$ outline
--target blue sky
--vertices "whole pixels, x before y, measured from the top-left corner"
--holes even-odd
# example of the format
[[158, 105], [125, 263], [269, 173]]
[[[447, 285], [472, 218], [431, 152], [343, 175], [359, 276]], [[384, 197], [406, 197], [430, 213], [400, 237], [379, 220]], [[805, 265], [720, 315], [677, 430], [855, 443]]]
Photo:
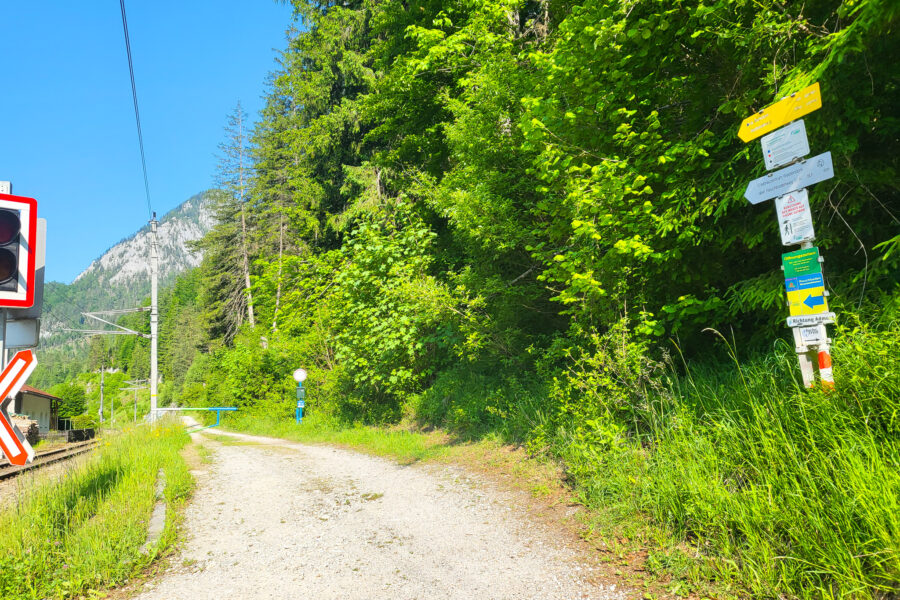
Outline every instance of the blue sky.
[[[46, 2], [3, 2], [0, 11], [0, 178], [13, 182], [13, 194], [37, 198], [39, 215], [48, 220], [47, 279], [68, 282], [111, 245], [145, 225], [148, 218], [119, 4], [118, 0], [50, 0]], [[161, 216], [192, 195], [211, 186], [226, 118], [239, 100], [254, 121], [261, 106], [267, 74], [276, 67], [277, 51], [286, 47], [286, 31], [291, 24], [291, 6], [272, 0], [126, 0], [126, 5], [153, 208]]]

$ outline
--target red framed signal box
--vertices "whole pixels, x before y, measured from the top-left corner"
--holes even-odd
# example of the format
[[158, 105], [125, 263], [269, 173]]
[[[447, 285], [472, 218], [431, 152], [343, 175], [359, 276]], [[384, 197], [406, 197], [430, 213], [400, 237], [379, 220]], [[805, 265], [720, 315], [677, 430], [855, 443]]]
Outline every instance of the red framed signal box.
[[23, 197], [0, 193], [0, 307], [28, 308], [34, 304], [37, 230], [37, 202], [34, 198]]

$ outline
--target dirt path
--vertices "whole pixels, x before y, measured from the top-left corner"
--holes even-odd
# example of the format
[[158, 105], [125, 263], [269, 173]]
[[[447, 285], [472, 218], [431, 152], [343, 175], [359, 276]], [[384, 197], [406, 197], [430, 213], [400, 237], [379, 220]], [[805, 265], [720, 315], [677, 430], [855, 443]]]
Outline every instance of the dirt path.
[[230, 433], [234, 443], [205, 442], [213, 451], [213, 462], [198, 473], [196, 496], [186, 511], [187, 540], [173, 567], [136, 596], [143, 600], [314, 599], [466, 599], [616, 599], [630, 597], [613, 588], [589, 583], [590, 569], [578, 562], [576, 552], [559, 544], [547, 528], [528, 522], [509, 506], [511, 498], [454, 467], [399, 466], [388, 461], [348, 451]]

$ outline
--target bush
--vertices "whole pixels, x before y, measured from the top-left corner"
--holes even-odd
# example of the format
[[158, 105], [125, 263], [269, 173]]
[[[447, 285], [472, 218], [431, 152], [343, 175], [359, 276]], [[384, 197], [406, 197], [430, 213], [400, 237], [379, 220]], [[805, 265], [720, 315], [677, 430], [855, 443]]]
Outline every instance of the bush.
[[82, 429], [95, 428], [99, 427], [98, 417], [96, 415], [83, 414], [72, 417], [71, 421], [73, 429]]

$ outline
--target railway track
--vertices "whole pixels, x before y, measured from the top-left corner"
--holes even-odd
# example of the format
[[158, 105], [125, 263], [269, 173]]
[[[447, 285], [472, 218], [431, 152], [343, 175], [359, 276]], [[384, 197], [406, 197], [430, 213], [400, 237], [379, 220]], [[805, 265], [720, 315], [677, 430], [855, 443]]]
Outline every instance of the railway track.
[[97, 439], [68, 445], [62, 447], [37, 453], [32, 463], [22, 466], [17, 466], [8, 464], [0, 467], [0, 481], [13, 478], [21, 474], [26, 471], [36, 469], [68, 459], [90, 451], [97, 446]]

